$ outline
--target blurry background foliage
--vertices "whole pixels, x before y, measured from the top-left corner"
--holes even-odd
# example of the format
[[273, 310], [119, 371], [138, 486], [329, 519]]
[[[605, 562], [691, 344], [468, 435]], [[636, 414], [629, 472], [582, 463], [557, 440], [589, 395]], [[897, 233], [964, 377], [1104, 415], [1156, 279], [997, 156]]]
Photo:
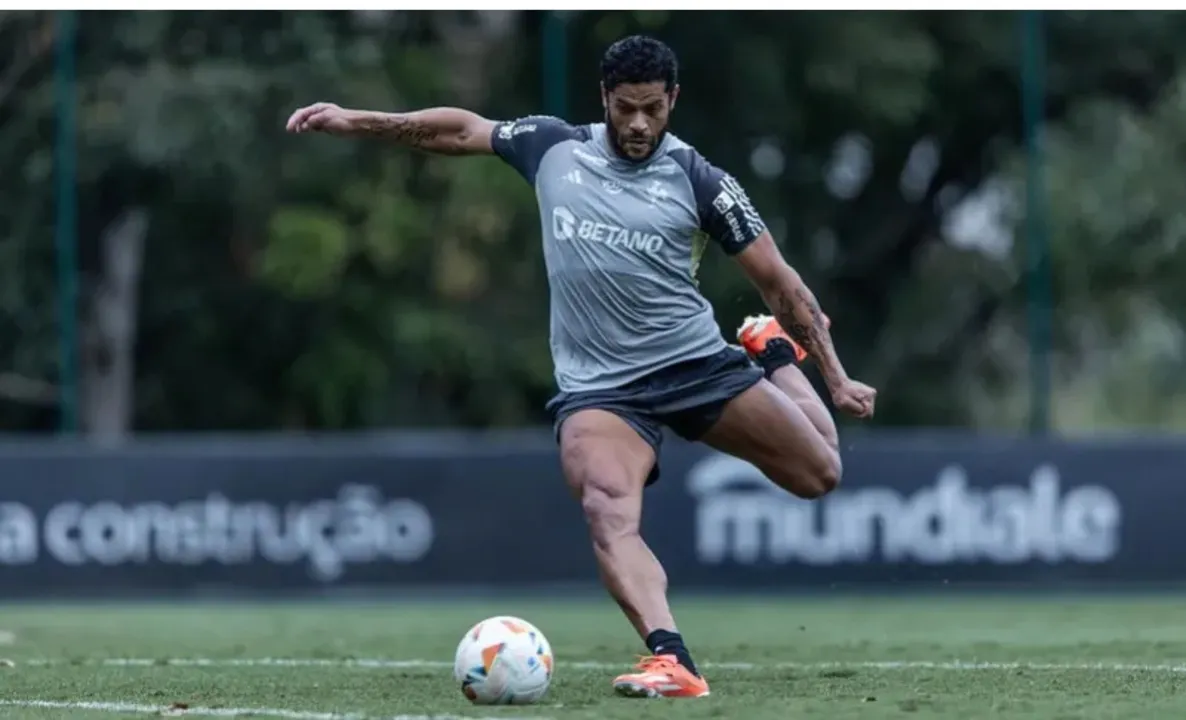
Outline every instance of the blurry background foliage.
[[[83, 424], [125, 423], [138, 430], [331, 429], [389, 426], [508, 426], [546, 422], [542, 406], [553, 391], [547, 341], [547, 292], [533, 192], [496, 159], [433, 158], [371, 143], [283, 133], [283, 121], [295, 106], [319, 100], [387, 111], [448, 104], [505, 119], [544, 110], [544, 18], [537, 12], [436, 12], [88, 12], [78, 14], [77, 88], [81, 365]], [[1020, 429], [1027, 410], [1025, 259], [1019, 231], [1024, 217], [1020, 32], [1017, 14], [1000, 12], [777, 13], [580, 12], [565, 15], [568, 120], [599, 121], [598, 61], [607, 44], [627, 32], [655, 33], [681, 54], [683, 90], [672, 128], [747, 187], [783, 249], [821, 299], [850, 372], [882, 388], [877, 424]], [[1049, 14], [1045, 152], [1054, 302], [1054, 424], [1064, 433], [1136, 426], [1186, 426], [1182, 364], [1186, 305], [1186, 223], [1180, 174], [1186, 155], [1186, 16], [1180, 13], [1077, 12]], [[54, 251], [54, 13], [6, 12], [0, 16], [0, 276], [0, 429], [53, 429], [58, 368]], [[727, 335], [761, 302], [730, 260], [710, 252], [701, 282]], [[113, 384], [123, 342], [133, 383]], [[103, 412], [115, 396], [127, 402], [126, 419]], [[120, 294], [120, 267], [132, 271], [134, 294]]]

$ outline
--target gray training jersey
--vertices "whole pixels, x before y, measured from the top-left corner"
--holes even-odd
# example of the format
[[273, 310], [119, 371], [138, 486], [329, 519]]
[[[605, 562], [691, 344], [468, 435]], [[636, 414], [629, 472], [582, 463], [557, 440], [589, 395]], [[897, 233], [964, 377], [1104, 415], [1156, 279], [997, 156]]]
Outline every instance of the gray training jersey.
[[557, 385], [565, 393], [615, 388], [678, 362], [709, 356], [727, 347], [709, 304], [697, 288], [695, 274], [706, 236], [714, 240], [730, 255], [740, 252], [766, 230], [764, 223], [735, 179], [709, 163], [690, 146], [669, 133], [649, 159], [638, 163], [621, 158], [610, 149], [605, 124], [574, 126], [554, 117], [536, 116], [496, 125], [492, 138], [493, 150], [534, 186], [540, 210], [543, 246], [551, 297], [550, 343]]

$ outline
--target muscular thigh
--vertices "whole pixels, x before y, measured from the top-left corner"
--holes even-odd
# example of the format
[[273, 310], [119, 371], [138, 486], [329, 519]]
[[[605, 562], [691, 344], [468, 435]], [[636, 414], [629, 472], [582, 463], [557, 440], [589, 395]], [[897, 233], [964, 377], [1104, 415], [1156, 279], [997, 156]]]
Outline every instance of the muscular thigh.
[[[575, 496], [580, 499], [587, 515], [609, 516], [617, 524], [637, 526], [641, 513], [642, 490], [656, 461], [655, 450], [628, 423], [613, 413], [598, 409], [580, 410], [565, 419], [559, 430], [561, 463], [567, 484]], [[619, 531], [628, 531], [623, 526]]]
[[777, 370], [770, 379], [777, 389], [789, 397], [804, 413], [832, 448], [838, 450], [839, 446], [836, 424], [831, 414], [805, 374], [796, 365], [787, 365]]
[[730, 401], [725, 407], [718, 422], [704, 435], [703, 441], [712, 447], [752, 463], [778, 484], [800, 496], [814, 497], [834, 487], [839, 467], [839, 457], [832, 440], [823, 434], [799, 405], [767, 380], [763, 380]]

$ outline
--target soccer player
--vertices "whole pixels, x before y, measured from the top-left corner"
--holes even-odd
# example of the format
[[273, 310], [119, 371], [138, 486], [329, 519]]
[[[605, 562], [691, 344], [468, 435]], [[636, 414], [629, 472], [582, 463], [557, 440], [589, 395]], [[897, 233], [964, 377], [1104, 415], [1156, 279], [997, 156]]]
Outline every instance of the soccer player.
[[[710, 693], [668, 609], [666, 572], [639, 535], [643, 489], [658, 479], [657, 459], [663, 427], [752, 463], [776, 484], [800, 498], [819, 498], [837, 486], [841, 473], [837, 431], [830, 414], [797, 364], [810, 357], [818, 364], [836, 408], [863, 419], [873, 415], [876, 390], [848, 377], [832, 346], [828, 320], [798, 273], [786, 263], [761, 218], [737, 181], [667, 130], [679, 92], [676, 56], [656, 39], [632, 35], [611, 45], [600, 64], [604, 122], [575, 126], [555, 117], [537, 116], [496, 123], [464, 109], [436, 108], [404, 113], [370, 112], [320, 102], [293, 112], [286, 129], [383, 140], [446, 155], [497, 155], [535, 188], [541, 215], [543, 252], [551, 295], [550, 345], [559, 392], [550, 402], [564, 475], [584, 511], [603, 582], [652, 653], [634, 671], [613, 680], [617, 693], [637, 697], [701, 697]], [[741, 348], [727, 344], [693, 276], [707, 237], [713, 239], [753, 282], [774, 316], [749, 317], [737, 333]]]

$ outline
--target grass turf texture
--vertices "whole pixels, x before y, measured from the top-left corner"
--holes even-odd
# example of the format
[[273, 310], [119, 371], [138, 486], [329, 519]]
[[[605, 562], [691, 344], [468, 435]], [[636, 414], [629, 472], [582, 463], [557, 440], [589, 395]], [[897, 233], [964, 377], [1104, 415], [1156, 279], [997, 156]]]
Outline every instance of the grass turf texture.
[[[399, 716], [530, 717], [601, 719], [631, 718], [859, 719], [912, 718], [1099, 720], [1106, 718], [1186, 718], [1186, 601], [1167, 598], [882, 598], [822, 600], [676, 600], [683, 633], [712, 686], [712, 698], [688, 701], [620, 699], [608, 685], [643, 649], [610, 601], [569, 599], [265, 605], [259, 604], [0, 606], [0, 656], [13, 662], [0, 670], [0, 717], [98, 719], [148, 713], [177, 704], [233, 714], [261, 709], [257, 716], [313, 720], [319, 712], [374, 718]], [[471, 707], [451, 678], [452, 655], [462, 633], [477, 620], [496, 614], [519, 615], [537, 624], [551, 640], [559, 664], [550, 693], [541, 705], [523, 708]], [[265, 664], [268, 659], [299, 659], [303, 665]], [[33, 700], [57, 705], [38, 708], [24, 704]], [[362, 658], [386, 662], [349, 664]]]

